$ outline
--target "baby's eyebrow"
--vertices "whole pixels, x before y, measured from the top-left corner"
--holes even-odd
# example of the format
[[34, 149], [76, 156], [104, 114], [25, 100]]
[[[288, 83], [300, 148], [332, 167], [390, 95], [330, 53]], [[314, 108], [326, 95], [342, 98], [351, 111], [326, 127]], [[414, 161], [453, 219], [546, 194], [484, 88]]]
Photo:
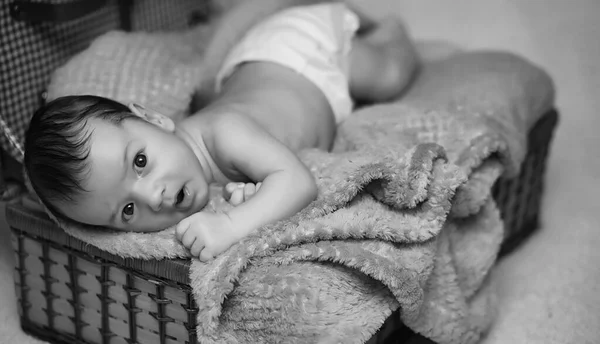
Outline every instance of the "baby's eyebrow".
[[121, 170], [122, 172], [120, 180], [121, 179], [122, 180], [126, 178], [128, 167], [128, 163], [129, 159], [128, 158], [129, 154], [129, 149], [131, 145], [132, 141], [128, 141], [123, 151], [123, 156]]

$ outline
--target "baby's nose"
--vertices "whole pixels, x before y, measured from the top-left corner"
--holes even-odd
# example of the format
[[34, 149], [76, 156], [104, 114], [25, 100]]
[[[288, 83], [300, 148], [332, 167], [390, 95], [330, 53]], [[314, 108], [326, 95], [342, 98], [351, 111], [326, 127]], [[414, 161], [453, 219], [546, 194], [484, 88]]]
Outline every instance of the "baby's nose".
[[163, 200], [165, 191], [165, 187], [157, 184], [147, 183], [144, 185], [139, 185], [142, 187], [138, 189], [138, 195], [140, 199], [143, 203], [146, 203], [149, 208], [156, 212], [160, 211], [162, 208]]
[[163, 200], [165, 191], [165, 188], [161, 186], [162, 187], [156, 186], [152, 192], [149, 202], [149, 206], [156, 212], [160, 211], [162, 207]]

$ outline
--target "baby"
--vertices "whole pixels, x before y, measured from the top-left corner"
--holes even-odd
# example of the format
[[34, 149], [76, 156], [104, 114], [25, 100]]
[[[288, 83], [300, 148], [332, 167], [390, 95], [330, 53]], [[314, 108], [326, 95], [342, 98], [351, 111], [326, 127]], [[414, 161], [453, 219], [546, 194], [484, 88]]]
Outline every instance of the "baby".
[[[382, 102], [396, 97], [408, 83], [415, 69], [416, 57], [413, 48], [406, 49], [407, 36], [399, 22], [390, 18], [367, 30], [360, 30], [361, 22], [358, 15], [341, 2], [289, 8], [254, 26], [230, 52], [216, 78], [216, 96], [209, 105], [177, 124], [168, 117], [136, 104], [125, 105], [109, 99], [93, 96], [69, 96], [55, 99], [35, 112], [27, 133], [24, 160], [29, 180], [43, 204], [56, 216], [89, 225], [103, 226], [118, 230], [144, 232], [161, 230], [176, 224], [177, 237], [190, 252], [204, 261], [214, 257], [262, 226], [290, 217], [316, 199], [317, 189], [312, 174], [294, 153], [307, 148], [330, 149], [339, 123], [351, 113], [354, 100], [362, 102]], [[208, 190], [211, 183], [225, 184], [226, 196], [235, 207], [224, 213], [200, 212], [209, 200]]]

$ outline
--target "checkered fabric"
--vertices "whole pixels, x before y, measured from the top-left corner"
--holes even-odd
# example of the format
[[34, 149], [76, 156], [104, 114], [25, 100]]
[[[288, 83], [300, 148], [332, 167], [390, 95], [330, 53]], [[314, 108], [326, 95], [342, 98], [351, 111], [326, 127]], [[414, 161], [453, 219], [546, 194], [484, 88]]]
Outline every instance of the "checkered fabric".
[[154, 33], [114, 31], [100, 36], [84, 51], [76, 55], [65, 64], [56, 69], [47, 88], [47, 101], [69, 95], [84, 95], [89, 94], [113, 99], [125, 104], [133, 102], [141, 104], [170, 117], [176, 121], [182, 119], [188, 114], [193, 95], [203, 74], [204, 69], [201, 63], [204, 47], [202, 43], [207, 41], [207, 31], [203, 25], [183, 32]]
[[165, 30], [172, 31], [184, 29], [190, 26], [193, 16], [199, 14], [206, 14], [209, 10], [209, 0], [171, 0], [167, 1], [163, 0], [138, 0], [134, 2], [133, 10], [134, 16], [132, 26], [132, 31], [150, 31]]
[[17, 161], [22, 161], [22, 148], [24, 133], [28, 125], [30, 117], [35, 110], [42, 103], [42, 94], [52, 71], [67, 60], [72, 55], [86, 47], [92, 39], [102, 33], [119, 27], [118, 9], [116, 3], [112, 2], [100, 10], [79, 19], [64, 23], [33, 23], [17, 21], [11, 18], [8, 7], [13, 0], [1, 0], [2, 6], [0, 13], [0, 114], [2, 134], [0, 138], [0, 143], [3, 149], [10, 153]]
[[[9, 5], [16, 0], [0, 0], [1, 7], [0, 16], [0, 147], [18, 161], [22, 161], [22, 149], [24, 137], [31, 115], [43, 102], [43, 95], [51, 74], [57, 67], [65, 63], [70, 57], [87, 47], [94, 38], [108, 31], [120, 28], [119, 11], [117, 0], [110, 1], [101, 9], [78, 19], [62, 23], [35, 23], [16, 21], [10, 16]], [[145, 31], [182, 29], [188, 25], [190, 15], [196, 12], [205, 10], [207, 2], [196, 0], [135, 0], [132, 9], [132, 29]], [[66, 0], [46, 0], [46, 2], [60, 3]]]

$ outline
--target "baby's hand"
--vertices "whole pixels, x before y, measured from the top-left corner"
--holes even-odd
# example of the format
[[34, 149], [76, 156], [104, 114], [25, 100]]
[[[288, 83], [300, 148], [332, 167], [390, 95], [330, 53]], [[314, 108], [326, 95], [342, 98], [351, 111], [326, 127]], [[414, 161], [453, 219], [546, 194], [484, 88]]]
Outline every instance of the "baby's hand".
[[201, 261], [205, 262], [212, 259], [216, 256], [223, 252], [236, 242], [239, 241], [230, 219], [226, 214], [218, 213], [198, 212], [186, 218], [179, 222], [176, 228], [176, 238], [182, 242], [183, 246], [190, 250], [192, 256], [198, 257]]
[[224, 198], [229, 201], [231, 205], [235, 206], [239, 205], [248, 200], [260, 189], [262, 183], [232, 183], [227, 184], [224, 189]]

